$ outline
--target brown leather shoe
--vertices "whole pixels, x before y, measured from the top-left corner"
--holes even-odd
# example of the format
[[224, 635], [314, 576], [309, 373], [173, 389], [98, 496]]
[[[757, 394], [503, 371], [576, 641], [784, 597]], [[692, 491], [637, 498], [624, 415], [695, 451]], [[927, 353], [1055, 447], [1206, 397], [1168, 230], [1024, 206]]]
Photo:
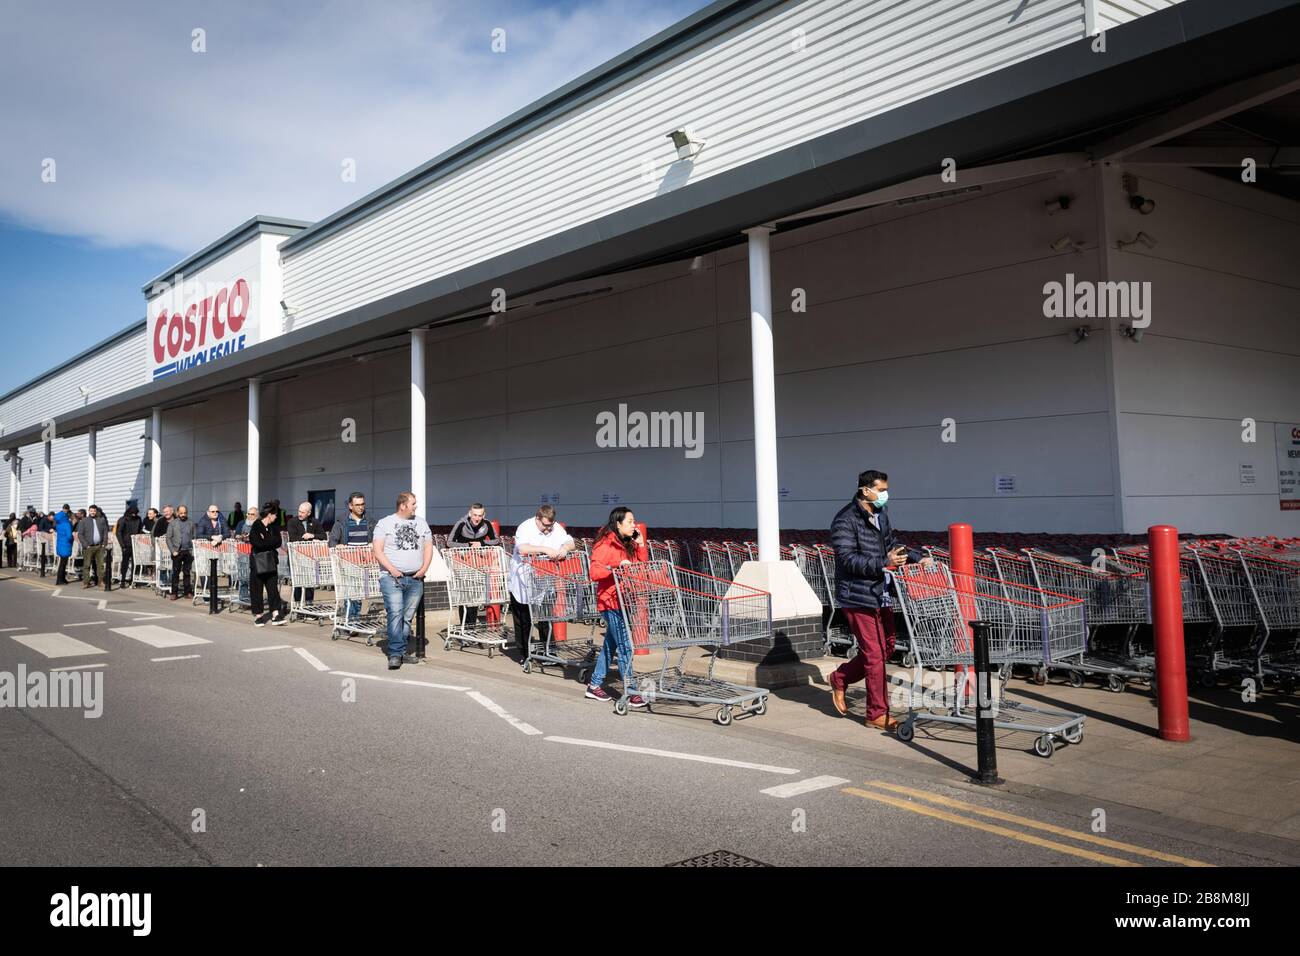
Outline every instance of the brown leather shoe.
[[847, 716], [847, 706], [844, 689], [838, 688], [832, 683], [831, 688], [832, 704], [841, 716]]
[[891, 718], [887, 713], [877, 718], [865, 720], [866, 726], [882, 730], [888, 732], [893, 732], [897, 727], [899, 722], [895, 719]]

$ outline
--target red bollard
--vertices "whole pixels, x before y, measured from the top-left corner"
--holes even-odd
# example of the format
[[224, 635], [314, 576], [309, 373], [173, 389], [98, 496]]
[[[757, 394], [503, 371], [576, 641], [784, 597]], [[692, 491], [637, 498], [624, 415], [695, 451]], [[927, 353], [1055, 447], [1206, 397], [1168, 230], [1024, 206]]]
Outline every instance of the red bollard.
[[[974, 599], [962, 595], [973, 594], [974, 555], [972, 526], [964, 523], [955, 523], [948, 526], [950, 565], [953, 574], [963, 621], [968, 622], [977, 618], [977, 610]], [[973, 693], [972, 679], [974, 673], [965, 665], [959, 665], [955, 671], [955, 688], [960, 690], [956, 701], [960, 704]], [[963, 630], [964, 644], [959, 644], [959, 650], [972, 649], [972, 634], [968, 626]]]
[[1148, 528], [1150, 556], [1149, 584], [1155, 648], [1159, 735], [1164, 741], [1190, 741], [1183, 621], [1181, 594], [1178, 532], [1174, 526], [1161, 525]]
[[[488, 604], [485, 609], [485, 617], [488, 624], [493, 625], [499, 625], [501, 618], [501, 611], [502, 605], [498, 604]], [[490, 518], [490, 523], [494, 530], [495, 536], [499, 540], [501, 533], [500, 525], [499, 521]]]

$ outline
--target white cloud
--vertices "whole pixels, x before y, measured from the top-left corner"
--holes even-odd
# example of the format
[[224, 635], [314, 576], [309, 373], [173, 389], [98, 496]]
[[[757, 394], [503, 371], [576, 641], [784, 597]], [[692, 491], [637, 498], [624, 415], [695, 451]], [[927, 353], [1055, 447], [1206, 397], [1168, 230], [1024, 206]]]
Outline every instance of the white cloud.
[[[5, 90], [0, 125], [0, 214], [28, 228], [87, 238], [104, 245], [158, 245], [187, 255], [256, 213], [315, 220], [339, 209], [703, 5], [703, 0], [597, 0], [532, 10], [517, 3], [385, 2], [278, 0], [274, 3], [86, 2], [8, 2], [0, 31], [0, 90]], [[491, 53], [491, 29], [506, 29], [507, 53]], [[47, 157], [57, 161], [57, 182], [41, 182], [41, 163]], [[357, 161], [357, 182], [345, 184], [340, 176], [345, 157]], [[207, 53], [191, 52], [193, 29], [206, 30]]]

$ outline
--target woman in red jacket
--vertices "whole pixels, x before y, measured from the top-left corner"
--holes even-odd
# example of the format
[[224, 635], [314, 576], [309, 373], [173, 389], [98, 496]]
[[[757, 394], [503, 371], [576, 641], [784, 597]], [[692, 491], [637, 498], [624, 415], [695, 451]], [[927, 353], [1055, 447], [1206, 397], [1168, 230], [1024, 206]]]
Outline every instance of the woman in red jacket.
[[[601, 612], [607, 625], [607, 632], [584, 697], [607, 702], [611, 697], [602, 687], [612, 655], [617, 654], [620, 676], [626, 687], [632, 673], [632, 649], [629, 631], [620, 607], [614, 574], [616, 568], [637, 561], [646, 561], [648, 557], [647, 547], [636, 527], [634, 514], [627, 508], [619, 506], [611, 511], [607, 524], [596, 536], [590, 558], [590, 578], [597, 583], [597, 610]], [[631, 707], [645, 707], [645, 702], [640, 695], [632, 695], [628, 702]]]

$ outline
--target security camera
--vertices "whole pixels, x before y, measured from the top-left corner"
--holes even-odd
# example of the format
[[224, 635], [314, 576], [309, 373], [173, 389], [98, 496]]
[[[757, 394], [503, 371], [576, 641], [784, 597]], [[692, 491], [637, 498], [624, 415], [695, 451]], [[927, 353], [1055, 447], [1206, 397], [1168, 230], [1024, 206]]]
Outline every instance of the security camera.
[[679, 159], [687, 160], [696, 157], [706, 144], [705, 140], [697, 135], [689, 128], [681, 127], [665, 135], [672, 141]]
[[1060, 237], [1050, 244], [1050, 248], [1055, 252], [1061, 252], [1071, 248], [1075, 251], [1079, 251], [1083, 244], [1073, 239], [1073, 237], [1067, 234]]
[[286, 315], [295, 315], [298, 310], [288, 304], [286, 300], [281, 299], [279, 303], [282, 310]]
[[1142, 215], [1149, 215], [1155, 208], [1155, 201], [1139, 194], [1138, 178], [1129, 172], [1122, 176], [1122, 187], [1128, 198], [1130, 208]]
[[1068, 210], [1072, 201], [1073, 197], [1068, 195], [1062, 195], [1046, 202], [1045, 207], [1048, 215], [1055, 215], [1056, 213]]
[[1074, 344], [1078, 344], [1086, 340], [1091, 335], [1091, 328], [1088, 326], [1079, 326], [1070, 331], [1071, 340]]
[[1127, 241], [1121, 240], [1116, 242], [1116, 248], [1122, 250], [1139, 244], [1149, 249], [1154, 248], [1158, 245], [1157, 240], [1143, 231], [1139, 231], [1132, 240]]
[[1135, 342], [1140, 342], [1145, 331], [1145, 327], [1140, 327], [1125, 323], [1120, 326], [1120, 331], [1123, 336]]

